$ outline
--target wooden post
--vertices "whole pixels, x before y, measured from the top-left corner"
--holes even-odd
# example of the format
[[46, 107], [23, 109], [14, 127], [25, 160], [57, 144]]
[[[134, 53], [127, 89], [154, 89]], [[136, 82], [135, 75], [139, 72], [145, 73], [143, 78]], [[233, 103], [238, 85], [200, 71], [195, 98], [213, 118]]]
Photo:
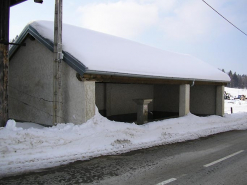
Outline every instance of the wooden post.
[[53, 76], [54, 74], [53, 83], [53, 124], [61, 123], [62, 121], [62, 88], [61, 69], [62, 65], [61, 63], [63, 58], [62, 51], [62, 0], [55, 0], [55, 6], [54, 25], [54, 53]]
[[5, 125], [8, 119], [8, 88], [8, 68], [9, 64], [8, 53], [9, 31], [9, 9], [10, 1], [8, 0], [1, 0], [0, 3], [0, 127], [6, 126]]

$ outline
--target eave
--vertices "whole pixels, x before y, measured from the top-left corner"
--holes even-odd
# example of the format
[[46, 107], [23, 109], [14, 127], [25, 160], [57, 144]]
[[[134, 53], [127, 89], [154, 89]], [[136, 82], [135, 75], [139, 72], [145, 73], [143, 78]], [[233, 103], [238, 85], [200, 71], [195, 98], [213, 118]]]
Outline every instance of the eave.
[[134, 76], [119, 74], [109, 75], [111, 74], [97, 74], [87, 73], [87, 72], [82, 76], [78, 76], [76, 77], [80, 79], [78, 80], [83, 80], [100, 82], [111, 83], [133, 84], [161, 84], [159, 85], [166, 84], [170, 84], [170, 85], [174, 84], [179, 85], [183, 84], [200, 85], [213, 85], [218, 86], [222, 85], [226, 86], [227, 82], [207, 81], [198, 80], [194, 79], [190, 79], [166, 78], [162, 77], [158, 78], [158, 77], [147, 76], [143, 76], [137, 75], [139, 76]]
[[[36, 39], [36, 40], [42, 44], [48, 49], [52, 52], [54, 51], [54, 43], [51, 41], [41, 36], [32, 26], [28, 25], [29, 26], [26, 26], [15, 42], [15, 43], [19, 44], [23, 43], [27, 36], [30, 35]], [[84, 74], [86, 70], [86, 66], [84, 65], [78, 60], [66, 51], [62, 51], [63, 55], [63, 61], [65, 62], [76, 71], [81, 75], [83, 75]], [[10, 59], [19, 48], [21, 46], [15, 45], [13, 45], [10, 50], [9, 53], [9, 57]]]
[[23, 2], [28, 1], [26, 0], [10, 0], [10, 7], [14, 6]]

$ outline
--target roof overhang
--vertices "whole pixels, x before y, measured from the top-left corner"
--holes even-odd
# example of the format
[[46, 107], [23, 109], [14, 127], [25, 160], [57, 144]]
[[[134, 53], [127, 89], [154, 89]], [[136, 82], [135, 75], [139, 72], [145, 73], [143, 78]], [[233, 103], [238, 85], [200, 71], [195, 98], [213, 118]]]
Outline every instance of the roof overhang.
[[[16, 43], [20, 45], [14, 45], [10, 48], [9, 53], [9, 57], [10, 59], [19, 48], [26, 38], [30, 35], [36, 39], [36, 40], [42, 44], [48, 49], [52, 52], [54, 51], [54, 43], [47, 39], [41, 36], [32, 26], [29, 25], [24, 28], [24, 29], [15, 42]], [[71, 67], [81, 75], [82, 75], [85, 73], [86, 69], [86, 67], [78, 60], [70, 54], [68, 52], [62, 51], [63, 55], [63, 61], [64, 61]]]
[[82, 81], [83, 80], [101, 82], [110, 83], [137, 84], [158, 84], [170, 84], [170, 85], [174, 84], [179, 85], [183, 84], [200, 85], [213, 85], [217, 86], [221, 85], [226, 86], [227, 82], [210, 81], [206, 81], [193, 79], [187, 79], [171, 78], [159, 77], [149, 76], [145, 76], [125, 74], [119, 74], [121, 73], [116, 74], [102, 73], [97, 72], [92, 73], [92, 71], [86, 71], [83, 76], [77, 76], [78, 79]]
[[13, 6], [14, 6], [23, 2], [28, 1], [26, 0], [10, 0], [10, 7]]

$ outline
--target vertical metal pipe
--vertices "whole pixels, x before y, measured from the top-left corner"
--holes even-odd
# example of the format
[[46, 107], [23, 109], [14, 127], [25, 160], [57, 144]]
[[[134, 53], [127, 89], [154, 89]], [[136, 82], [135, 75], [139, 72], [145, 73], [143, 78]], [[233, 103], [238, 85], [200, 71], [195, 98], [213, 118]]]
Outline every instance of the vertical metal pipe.
[[62, 118], [62, 81], [61, 77], [62, 65], [62, 57], [63, 59], [62, 52], [62, 0], [55, 0], [55, 6], [54, 25], [54, 53], [53, 72], [54, 77], [53, 80], [53, 124], [61, 123], [62, 121], [61, 116]]
[[1, 0], [0, 3], [0, 125], [1, 127], [5, 126], [6, 123], [8, 119], [8, 73], [9, 63], [8, 54], [8, 50], [9, 34], [9, 11], [10, 1], [8, 0]]

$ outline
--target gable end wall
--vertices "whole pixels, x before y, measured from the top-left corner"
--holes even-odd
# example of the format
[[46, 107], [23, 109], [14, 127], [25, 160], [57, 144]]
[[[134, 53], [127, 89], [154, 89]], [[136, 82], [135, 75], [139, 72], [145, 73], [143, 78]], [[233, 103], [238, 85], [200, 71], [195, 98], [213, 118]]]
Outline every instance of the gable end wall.
[[[27, 38], [23, 41], [26, 43], [26, 47], [20, 47], [12, 57], [10, 61], [9, 70], [9, 117], [18, 121], [24, 121], [44, 124], [47, 125], [52, 125], [53, 95], [53, 53], [36, 40], [33, 41]], [[67, 123], [69, 122], [77, 124], [84, 122], [92, 116], [86, 116], [88, 111], [85, 108], [87, 102], [82, 98], [86, 96], [85, 87], [85, 83], [80, 81], [76, 77], [76, 71], [63, 62], [62, 70], [63, 100], [63, 122]], [[90, 90], [94, 90], [93, 86]], [[94, 115], [94, 110], [93, 113], [89, 113]]]

